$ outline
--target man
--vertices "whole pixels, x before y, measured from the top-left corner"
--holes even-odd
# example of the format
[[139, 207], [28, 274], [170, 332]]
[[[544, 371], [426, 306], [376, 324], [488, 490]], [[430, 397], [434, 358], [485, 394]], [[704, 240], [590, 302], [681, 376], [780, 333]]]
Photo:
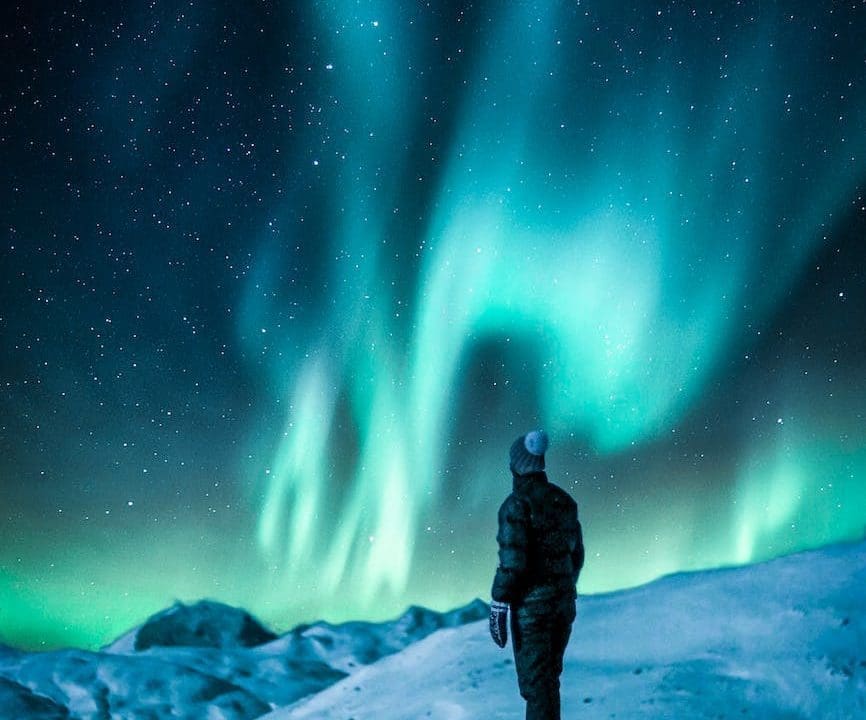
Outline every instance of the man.
[[536, 430], [516, 438], [510, 449], [510, 466], [513, 477], [513, 490], [500, 507], [498, 517], [499, 566], [493, 582], [490, 627], [492, 638], [502, 648], [507, 642], [508, 613], [510, 608], [512, 641], [520, 695], [526, 700], [526, 720], [560, 720], [559, 678], [563, 668], [563, 657], [575, 615], [576, 583], [584, 561], [584, 548], [576, 503], [568, 493], [548, 480], [544, 471], [548, 437], [544, 431]]

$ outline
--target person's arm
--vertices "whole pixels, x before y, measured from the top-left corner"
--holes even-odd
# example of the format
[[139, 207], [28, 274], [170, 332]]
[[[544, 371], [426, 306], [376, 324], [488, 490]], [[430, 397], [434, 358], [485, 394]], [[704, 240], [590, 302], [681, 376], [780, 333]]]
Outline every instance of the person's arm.
[[499, 529], [497, 534], [499, 563], [493, 583], [491, 595], [495, 602], [510, 603], [517, 599], [523, 588], [527, 571], [528, 536], [529, 526], [529, 512], [525, 503], [513, 494], [508, 497], [499, 510]]
[[571, 554], [575, 585], [579, 578], [579, 575], [584, 565], [585, 557], [585, 551], [583, 542], [582, 529], [579, 519], [576, 519], [576, 531], [575, 546]]
[[498, 517], [499, 525], [497, 536], [499, 547], [499, 563], [493, 583], [491, 594], [492, 598], [489, 621], [491, 637], [501, 649], [507, 644], [508, 632], [508, 614], [511, 602], [518, 598], [524, 584], [527, 567], [529, 513], [525, 503], [512, 494], [506, 500], [500, 508]]

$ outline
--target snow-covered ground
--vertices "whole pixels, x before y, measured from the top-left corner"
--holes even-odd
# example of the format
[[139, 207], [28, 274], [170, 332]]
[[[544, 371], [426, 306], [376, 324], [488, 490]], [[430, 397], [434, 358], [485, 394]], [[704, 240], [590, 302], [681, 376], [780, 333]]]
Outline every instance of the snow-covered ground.
[[[580, 599], [562, 679], [563, 716], [586, 718], [816, 718], [866, 718], [866, 543], [805, 553], [750, 567], [671, 576], [633, 590]], [[310, 698], [266, 716], [267, 720], [294, 720], [302, 718], [390, 719], [421, 718], [448, 719], [477, 718], [518, 720], [523, 717], [509, 650], [500, 650], [491, 643], [484, 622], [434, 634], [399, 653], [363, 669]]]
[[[523, 715], [510, 649], [500, 650], [490, 640], [481, 602], [444, 615], [414, 607], [393, 623], [302, 626], [278, 638], [252, 646], [268, 633], [244, 612], [213, 603], [170, 608], [98, 653], [71, 650], [31, 655], [0, 647], [0, 718], [63, 718], [135, 720], [169, 718], [298, 720], [302, 718], [401, 720], [478, 718], [519, 720]], [[749, 567], [670, 576], [633, 590], [581, 598], [562, 677], [563, 717], [598, 718], [758, 718], [769, 720], [866, 718], [866, 543], [830, 547]]]
[[25, 653], [0, 645], [0, 720], [73, 718], [77, 720], [155, 720], [183, 718], [189, 720], [246, 720], [258, 717], [328, 687], [356, 669], [401, 650], [441, 628], [473, 622], [487, 616], [487, 607], [479, 600], [445, 614], [413, 606], [397, 619], [386, 623], [352, 622], [335, 625], [323, 622], [299, 626], [278, 638], [243, 610], [207, 600], [188, 606], [178, 603], [157, 614], [97, 652], [70, 649], [43, 653]]

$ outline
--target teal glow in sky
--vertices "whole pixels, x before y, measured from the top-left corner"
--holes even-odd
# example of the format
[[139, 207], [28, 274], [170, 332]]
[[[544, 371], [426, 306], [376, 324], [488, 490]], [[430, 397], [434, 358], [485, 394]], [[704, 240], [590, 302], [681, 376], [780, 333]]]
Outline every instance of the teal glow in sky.
[[445, 609], [488, 593], [496, 560], [496, 509], [511, 487], [506, 454], [513, 437], [540, 425], [552, 436], [547, 468], [580, 504], [589, 553], [581, 593], [631, 586], [672, 571], [754, 561], [864, 533], [866, 345], [855, 330], [866, 307], [863, 185], [866, 174], [865, 10], [827, 3], [670, 5], [559, 2], [422, 6], [397, 2], [327, 2], [278, 7], [154, 8], [136, 15], [43, 18], [41, 32], [17, 27], [16, 75], [4, 81], [0, 145], [7, 167], [2, 299], [2, 500], [0, 564], [0, 641], [33, 647], [104, 642], [176, 599], [210, 597], [244, 606], [278, 628], [313, 619], [382, 619], [414, 603]]
[[[542, 7], [517, 3], [490, 22], [464, 76], [450, 142], [442, 148], [441, 173], [429, 183], [430, 213], [414, 225], [411, 241], [392, 230], [407, 190], [394, 182], [405, 176], [407, 124], [430, 103], [423, 86], [408, 89], [401, 69], [426, 62], [413, 36], [432, 32], [420, 22], [408, 33], [388, 31], [407, 18], [358, 19], [353, 5], [322, 18], [322, 28], [347, 28], [324, 36], [320, 53], [335, 60], [327, 86], [337, 100], [324, 107], [320, 133], [348, 136], [337, 156], [315, 161], [334, 165], [331, 208], [341, 205], [326, 242], [333, 300], [321, 306], [321, 332], [306, 340], [310, 352], [300, 365], [277, 363], [274, 382], [290, 385], [286, 429], [267, 474], [268, 493], [258, 528], [261, 549], [295, 581], [321, 569], [315, 588], [327, 599], [348, 586], [362, 607], [408, 590], [418, 534], [438, 515], [454, 418], [468, 398], [460, 391], [478, 344], [515, 341], [531, 364], [519, 384], [528, 394], [523, 424], [540, 423], [560, 439], [580, 435], [602, 457], [641, 447], [676, 429], [726, 361], [746, 347], [744, 327], [768, 323], [863, 178], [864, 133], [851, 134], [853, 117], [863, 119], [864, 105], [844, 97], [843, 77], [831, 80], [840, 96], [830, 94], [818, 58], [794, 51], [801, 38], [778, 28], [781, 17], [756, 17], [734, 42], [686, 36], [654, 50], [650, 62], [633, 26], [612, 45], [618, 54], [616, 66], [597, 59], [607, 43], [586, 42], [599, 32], [598, 17], [554, 2]], [[744, 509], [724, 522], [734, 539], [712, 562], [749, 562], [761, 555], [759, 539], [777, 535], [795, 521], [809, 483], [804, 463], [779, 450], [779, 457], [747, 459], [733, 494]], [[483, 468], [484, 478], [503, 478], [503, 447], [523, 426], [504, 413], [491, 416], [475, 408], [482, 429], [497, 428], [465, 463]], [[651, 566], [614, 579], [602, 569], [587, 571], [587, 590], [607, 588], [680, 568], [683, 558], [665, 551]], [[357, 454], [348, 459], [336, 440], [343, 422], [356, 434]], [[339, 500], [326, 495], [334, 463], [347, 462]], [[792, 152], [808, 129], [821, 135], [814, 153]], [[248, 326], [267, 326], [274, 308], [258, 308]], [[826, 95], [820, 115], [804, 116], [802, 104]], [[414, 278], [410, 294], [395, 276], [396, 265]], [[487, 490], [494, 497], [508, 487], [505, 479]], [[486, 496], [473, 511], [490, 511]], [[505, 366], [504, 380], [522, 368]]]

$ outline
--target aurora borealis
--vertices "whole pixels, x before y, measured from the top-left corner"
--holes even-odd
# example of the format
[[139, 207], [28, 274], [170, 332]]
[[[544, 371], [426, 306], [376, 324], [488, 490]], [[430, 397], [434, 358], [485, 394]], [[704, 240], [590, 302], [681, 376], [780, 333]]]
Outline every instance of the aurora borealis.
[[415, 603], [444, 610], [488, 593], [496, 560], [496, 509], [510, 488], [506, 452], [514, 437], [538, 425], [550, 432], [549, 472], [580, 504], [588, 555], [581, 593], [631, 586], [669, 572], [753, 561], [863, 535], [866, 525], [866, 241], [866, 5], [858, 3], [347, 2], [322, 2], [57, 4], [48, 12], [9, 7], [2, 36], [0, 323], [0, 641], [25, 647], [98, 646], [172, 602], [208, 597], [245, 607], [279, 629], [308, 620], [383, 619]]

